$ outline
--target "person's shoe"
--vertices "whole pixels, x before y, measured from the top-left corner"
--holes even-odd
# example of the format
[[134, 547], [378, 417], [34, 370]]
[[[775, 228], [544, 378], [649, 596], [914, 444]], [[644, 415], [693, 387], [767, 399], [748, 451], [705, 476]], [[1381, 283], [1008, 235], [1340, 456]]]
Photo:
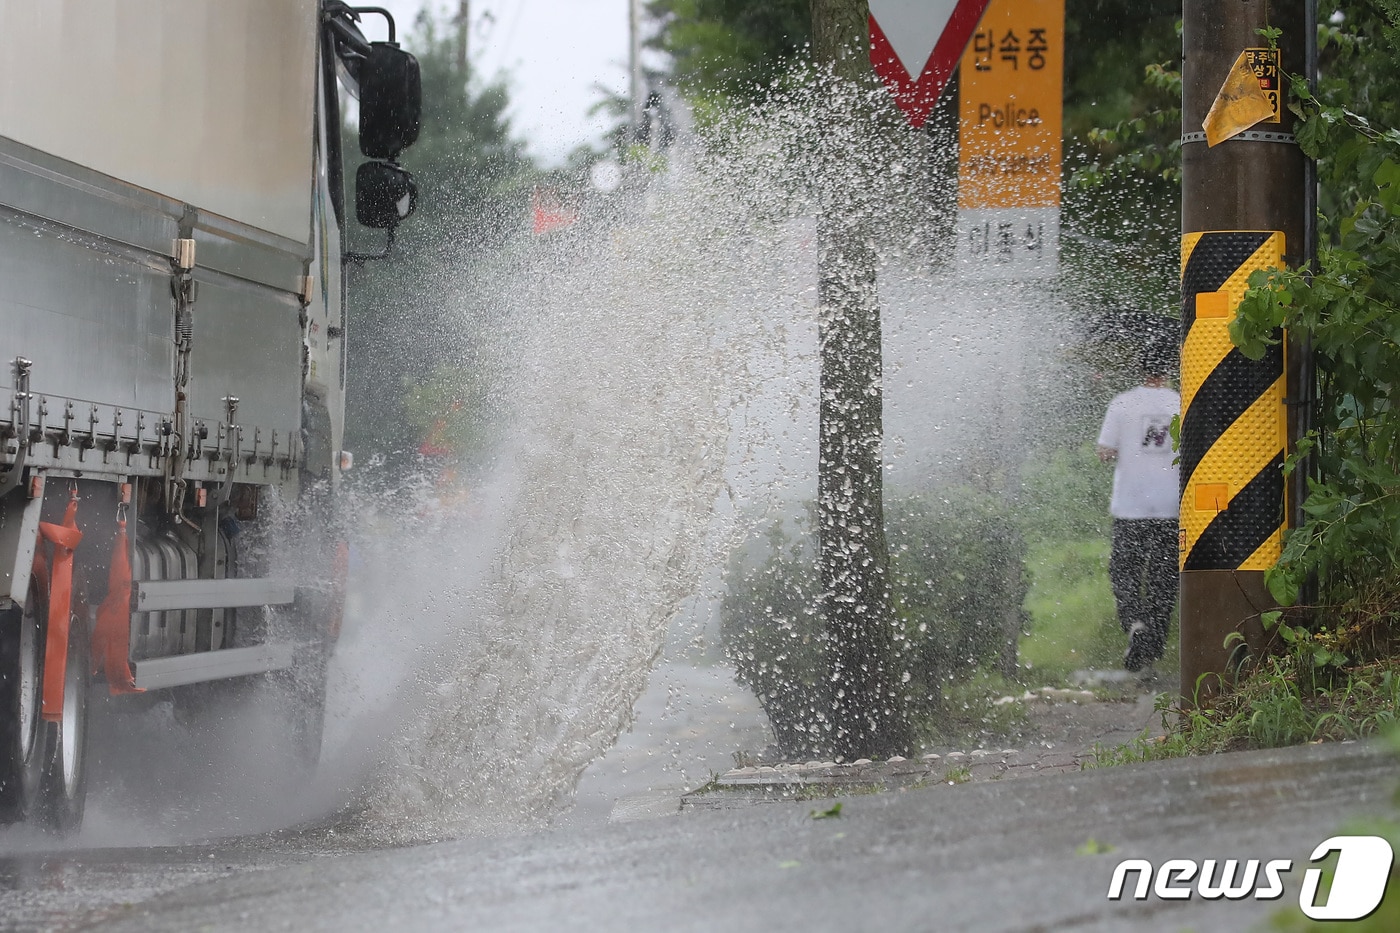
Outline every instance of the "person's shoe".
[[1156, 659], [1151, 652], [1150, 635], [1147, 625], [1141, 622], [1134, 622], [1128, 633], [1128, 644], [1124, 656], [1124, 666], [1128, 672], [1136, 673]]

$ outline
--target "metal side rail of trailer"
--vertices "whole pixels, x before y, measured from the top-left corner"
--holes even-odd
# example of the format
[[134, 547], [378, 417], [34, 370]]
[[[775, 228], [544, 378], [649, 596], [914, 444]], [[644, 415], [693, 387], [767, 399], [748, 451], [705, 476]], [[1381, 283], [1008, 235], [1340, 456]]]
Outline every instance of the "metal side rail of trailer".
[[[297, 645], [287, 642], [270, 642], [253, 646], [225, 648], [134, 660], [131, 665], [137, 689], [149, 690], [265, 673], [293, 667]], [[296, 599], [296, 586], [289, 580], [266, 578], [233, 578], [229, 579], [143, 580], [132, 582], [133, 611], [150, 612], [287, 605]]]

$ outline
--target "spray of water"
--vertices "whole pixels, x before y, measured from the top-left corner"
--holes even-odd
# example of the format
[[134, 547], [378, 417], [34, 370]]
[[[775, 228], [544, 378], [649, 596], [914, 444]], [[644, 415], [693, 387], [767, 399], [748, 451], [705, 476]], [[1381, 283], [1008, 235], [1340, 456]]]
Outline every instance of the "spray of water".
[[989, 421], [1011, 422], [1024, 389], [1005, 391], [1007, 361], [976, 335], [1020, 333], [1006, 309], [1025, 300], [1001, 287], [950, 289], [929, 247], [930, 202], [947, 191], [936, 137], [899, 132], [882, 120], [851, 121], [843, 114], [886, 107], [884, 99], [803, 74], [766, 104], [738, 114], [702, 139], [685, 138], [660, 172], [638, 168], [623, 192], [589, 202], [579, 224], [558, 236], [517, 246], [496, 289], [501, 303], [485, 357], [500, 362], [499, 450], [478, 485], [470, 513], [392, 522], [364, 556], [371, 592], [339, 653], [330, 749], [373, 746], [372, 776], [357, 794], [360, 823], [378, 839], [420, 838], [541, 824], [566, 807], [578, 776], [626, 727], [679, 607], [700, 590], [756, 517], [810, 498], [815, 485], [816, 374], [814, 217], [836, 172], [863, 188], [857, 204], [879, 236], [888, 332], [901, 340], [886, 364], [893, 424], [891, 474], [915, 484], [943, 467], [957, 470], [958, 450]]

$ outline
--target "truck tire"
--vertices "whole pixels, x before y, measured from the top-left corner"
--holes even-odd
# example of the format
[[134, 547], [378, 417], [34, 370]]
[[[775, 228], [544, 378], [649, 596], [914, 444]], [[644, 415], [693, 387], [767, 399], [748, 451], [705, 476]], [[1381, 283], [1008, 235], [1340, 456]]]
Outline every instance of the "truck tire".
[[288, 670], [268, 674], [270, 691], [280, 712], [278, 752], [298, 782], [309, 779], [314, 773], [319, 762], [322, 744], [326, 703], [326, 653], [320, 646], [312, 645], [299, 650], [296, 664]]
[[45, 608], [36, 585], [31, 581], [25, 607], [14, 606], [0, 614], [0, 824], [22, 822], [34, 811], [39, 798], [44, 756], [45, 726], [40, 717]]
[[319, 763], [322, 751], [327, 695], [327, 652], [318, 649], [313, 661], [303, 667], [303, 676], [309, 681], [302, 686], [302, 714], [300, 718], [298, 747], [302, 764], [309, 774], [314, 773]]
[[47, 748], [41, 788], [41, 814], [46, 827], [63, 836], [76, 832], [81, 826], [85, 808], [88, 780], [87, 757], [89, 705], [90, 636], [85, 619], [77, 616], [70, 623], [62, 714], [59, 723], [44, 723], [47, 739]]

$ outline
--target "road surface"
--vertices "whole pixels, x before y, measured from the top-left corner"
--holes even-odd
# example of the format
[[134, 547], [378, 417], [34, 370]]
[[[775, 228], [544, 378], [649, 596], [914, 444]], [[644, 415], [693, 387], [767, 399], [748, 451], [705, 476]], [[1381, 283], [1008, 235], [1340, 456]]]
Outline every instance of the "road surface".
[[[847, 797], [837, 818], [813, 819], [824, 801], [796, 801], [679, 812], [646, 820], [565, 825], [550, 832], [441, 842], [405, 848], [357, 851], [326, 829], [266, 835], [203, 846], [58, 852], [27, 851], [0, 860], [0, 925], [13, 930], [191, 931], [260, 930], [563, 930], [771, 931], [776, 930], [1121, 930], [1246, 929], [1297, 898], [1310, 851], [1359, 816], [1394, 816], [1392, 798], [1400, 772], [1391, 753], [1380, 745], [1346, 744], [1235, 754], [997, 782], [930, 786], [898, 793]], [[1293, 859], [1281, 901], [1107, 900], [1113, 867], [1123, 858]]]

